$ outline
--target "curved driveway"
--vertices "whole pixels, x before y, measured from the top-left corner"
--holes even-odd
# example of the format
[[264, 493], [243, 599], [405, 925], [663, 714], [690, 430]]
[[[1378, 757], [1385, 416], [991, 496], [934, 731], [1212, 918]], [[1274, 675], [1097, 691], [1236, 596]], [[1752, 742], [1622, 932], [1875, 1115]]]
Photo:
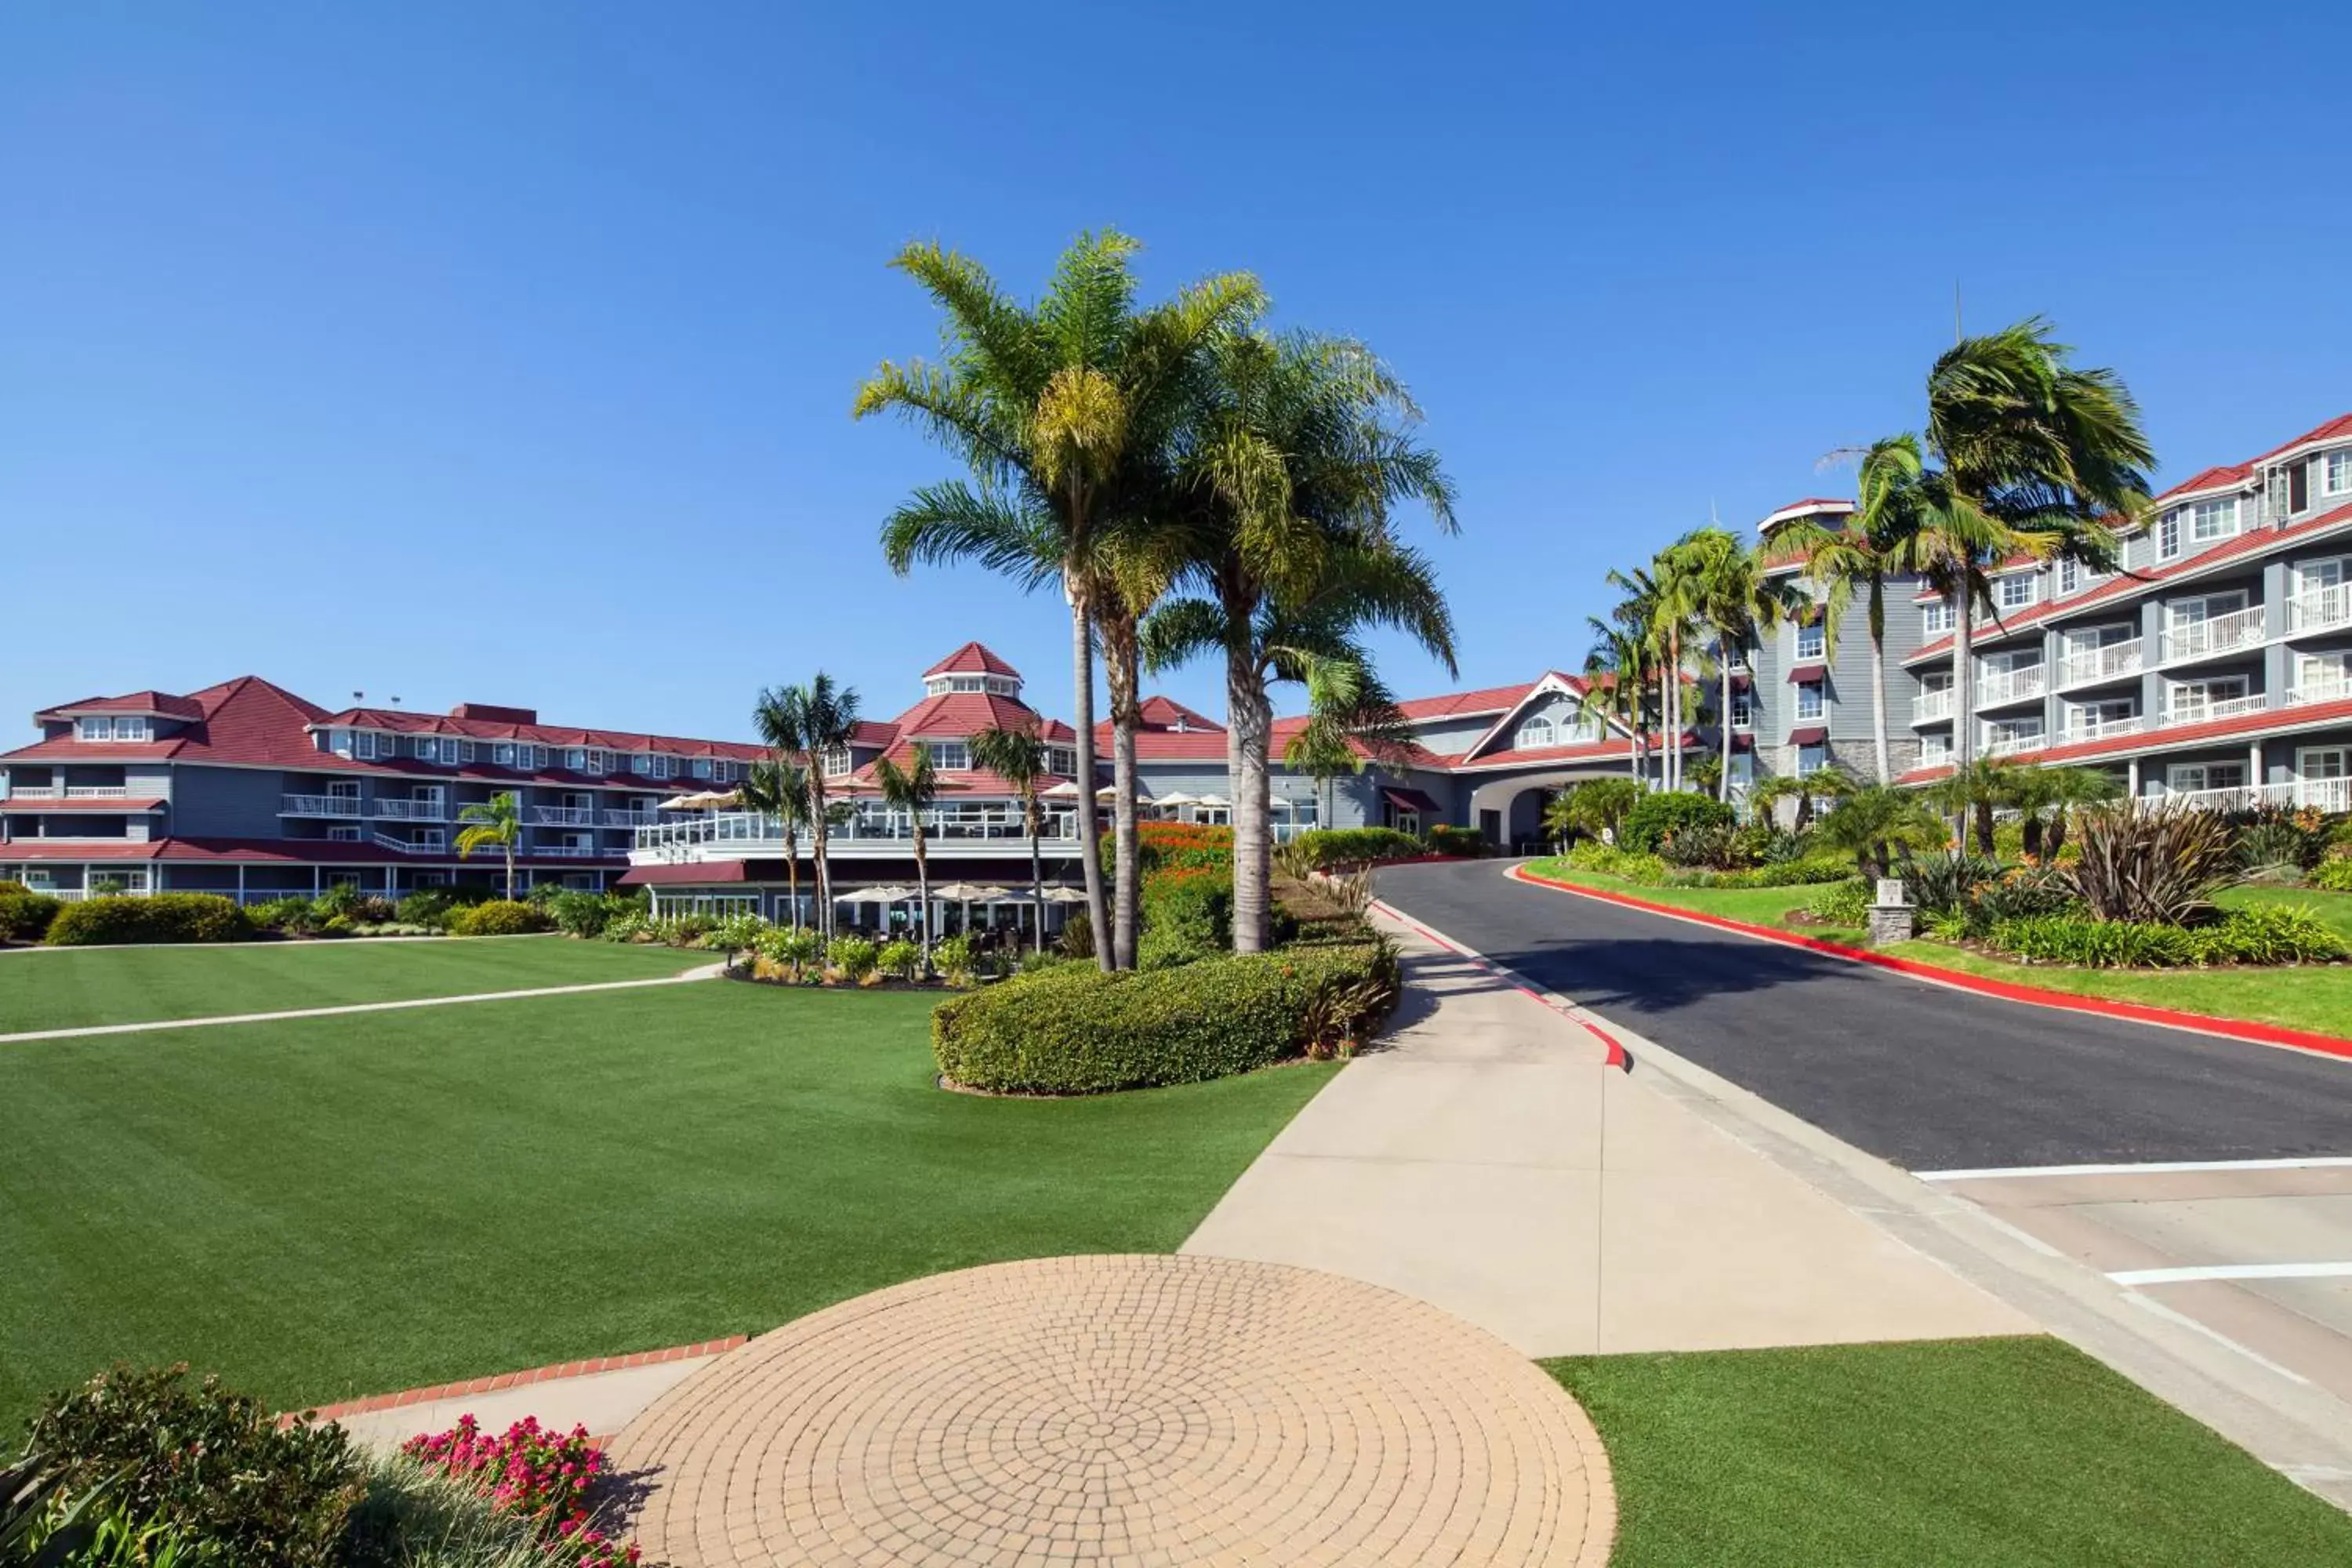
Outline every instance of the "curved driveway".
[[1915, 1170], [2352, 1154], [2352, 1062], [1974, 995], [1817, 953], [1511, 880], [1496, 861], [1392, 868], [1379, 874], [1379, 894], [1397, 909], [1872, 1153]]

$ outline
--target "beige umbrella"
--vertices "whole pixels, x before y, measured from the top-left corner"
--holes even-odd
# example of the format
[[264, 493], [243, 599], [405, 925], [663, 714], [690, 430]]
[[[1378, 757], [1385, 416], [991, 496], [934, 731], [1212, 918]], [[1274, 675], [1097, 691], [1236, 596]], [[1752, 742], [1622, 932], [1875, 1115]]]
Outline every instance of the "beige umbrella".
[[1082, 792], [1075, 782], [1065, 780], [1040, 792], [1041, 798], [1076, 799]]
[[1230, 804], [1226, 799], [1213, 793], [1209, 793], [1199, 796], [1194, 804], [1206, 807], [1224, 807]]

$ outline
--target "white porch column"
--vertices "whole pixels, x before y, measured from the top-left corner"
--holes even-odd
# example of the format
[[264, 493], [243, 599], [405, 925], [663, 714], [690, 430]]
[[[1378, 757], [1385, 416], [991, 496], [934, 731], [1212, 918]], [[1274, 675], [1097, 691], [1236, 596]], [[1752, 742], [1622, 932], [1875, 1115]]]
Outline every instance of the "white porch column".
[[2135, 756], [2127, 760], [2127, 795], [2137, 799], [2141, 795], [2141, 758]]
[[2264, 771], [2263, 743], [2258, 738], [2249, 742], [2249, 763], [2248, 774], [2250, 786], [2257, 792], [2268, 783]]

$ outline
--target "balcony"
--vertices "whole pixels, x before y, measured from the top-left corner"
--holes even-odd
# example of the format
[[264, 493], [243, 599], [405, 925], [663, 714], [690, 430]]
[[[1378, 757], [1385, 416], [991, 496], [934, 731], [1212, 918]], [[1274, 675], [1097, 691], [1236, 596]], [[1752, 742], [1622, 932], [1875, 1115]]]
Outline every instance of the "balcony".
[[2159, 656], [2164, 662], [2214, 657], [2260, 646], [2267, 637], [2266, 609], [2258, 604], [2221, 616], [2174, 624], [2162, 634]]
[[21, 785], [9, 788], [5, 798], [35, 800], [126, 798], [130, 793], [127, 785]]
[[2134, 638], [2091, 649], [2084, 649], [2063, 655], [2058, 667], [2061, 688], [2124, 679], [2139, 674], [2143, 668], [2143, 639]]
[[2031, 732], [1996, 732], [1986, 736], [1980, 749], [1982, 755], [1989, 758], [2000, 757], [2042, 749], [2051, 743], [2051, 737], [2038, 731]]
[[594, 826], [598, 814], [594, 809], [581, 807], [560, 807], [533, 805], [525, 808], [524, 820], [532, 825], [561, 826]]
[[373, 805], [372, 815], [377, 817], [414, 821], [443, 822], [447, 820], [447, 805], [440, 799], [378, 797]]
[[2102, 720], [2083, 720], [2063, 727], [2055, 739], [2058, 745], [2069, 745], [2138, 733], [2148, 728], [2147, 715], [2134, 714], [2129, 716]]
[[2045, 693], [2047, 670], [2039, 663], [1982, 675], [1974, 694], [1976, 706], [1980, 709], [2040, 699]]
[[340, 817], [355, 818], [362, 815], [361, 801], [357, 795], [287, 795], [282, 797], [280, 816]]
[[[782, 853], [783, 832], [781, 819], [762, 813], [719, 813], [637, 828], [633, 840], [635, 852], [660, 853], [672, 859], [698, 858], [706, 849], [722, 856]], [[951, 846], [960, 853], [1026, 854], [1028, 840], [1019, 808], [1008, 806], [1003, 809], [961, 807], [951, 816], [944, 812], [924, 825], [926, 839], [931, 846]], [[828, 832], [829, 853], [904, 854], [911, 852], [912, 825], [902, 816], [879, 812], [856, 816]], [[1080, 842], [1075, 813], [1049, 812], [1045, 816], [1042, 843], [1064, 855]], [[795, 835], [797, 847], [804, 854], [812, 839], [804, 827]]]
[[2329, 680], [2307, 682], [2284, 692], [2282, 700], [2286, 705], [2313, 704], [2352, 699], [2352, 677]]
[[1914, 699], [1912, 721], [1915, 725], [1950, 720], [1953, 710], [1953, 697], [1949, 688], [1921, 690]]
[[2147, 798], [2155, 804], [2227, 812], [2270, 808], [2299, 809], [2308, 807], [2333, 814], [2352, 810], [2352, 778], [2297, 779], [2259, 785], [2169, 793]]
[[2286, 601], [2287, 626], [2290, 634], [2316, 632], [2352, 626], [2352, 584], [2339, 584], [2306, 591]]
[[636, 812], [604, 809], [596, 813], [598, 826], [607, 827], [634, 828], [658, 825], [662, 819], [660, 814], [655, 811]]
[[382, 832], [372, 834], [372, 841], [378, 847], [397, 853], [442, 855], [447, 852], [446, 843], [440, 835], [435, 834], [414, 839], [404, 839]]
[[2165, 721], [2168, 726], [2187, 726], [2230, 719], [2263, 711], [2271, 706], [2269, 694], [2255, 693], [2248, 696], [2212, 701], [2176, 704], [2168, 710]]
[[623, 857], [629, 851], [620, 847], [600, 847], [592, 845], [583, 846], [541, 844], [518, 847], [518, 855], [549, 858], [594, 858], [601, 857]]

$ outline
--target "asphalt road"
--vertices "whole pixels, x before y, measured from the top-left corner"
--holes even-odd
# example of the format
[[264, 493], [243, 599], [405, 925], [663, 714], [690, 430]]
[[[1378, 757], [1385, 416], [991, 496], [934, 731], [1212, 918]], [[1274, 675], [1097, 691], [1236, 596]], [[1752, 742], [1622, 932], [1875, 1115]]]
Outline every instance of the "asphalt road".
[[1831, 957], [1513, 881], [1489, 862], [1392, 868], [1379, 874], [1378, 892], [1391, 905], [1874, 1154], [1912, 1170], [2352, 1154], [2352, 1062], [1971, 995]]

